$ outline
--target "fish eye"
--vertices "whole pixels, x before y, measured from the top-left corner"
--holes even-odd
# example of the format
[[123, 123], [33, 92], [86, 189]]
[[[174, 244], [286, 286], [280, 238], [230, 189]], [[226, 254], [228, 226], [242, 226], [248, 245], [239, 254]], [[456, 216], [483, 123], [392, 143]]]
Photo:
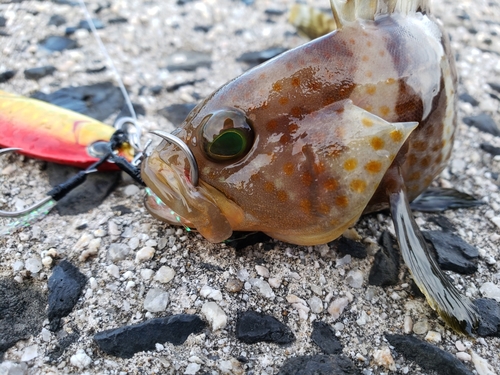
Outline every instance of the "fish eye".
[[252, 146], [254, 139], [254, 133], [243, 111], [234, 108], [216, 111], [204, 118], [201, 130], [204, 150], [208, 157], [216, 161], [236, 161], [246, 155]]

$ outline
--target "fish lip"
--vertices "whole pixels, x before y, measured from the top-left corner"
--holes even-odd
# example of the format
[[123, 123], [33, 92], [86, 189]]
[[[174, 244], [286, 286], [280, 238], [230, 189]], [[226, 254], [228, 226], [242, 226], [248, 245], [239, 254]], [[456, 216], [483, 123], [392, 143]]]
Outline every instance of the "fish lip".
[[[168, 146], [166, 148], [154, 150], [152, 154], [146, 158], [142, 164], [141, 176], [146, 184], [159, 198], [165, 206], [159, 206], [157, 202], [146, 199], [146, 207], [152, 215], [163, 221], [178, 225], [183, 225], [190, 228], [195, 227], [198, 232], [211, 242], [221, 242], [232, 235], [232, 227], [210, 192], [203, 184], [195, 186], [191, 183], [184, 170], [184, 154]], [[167, 154], [170, 158], [164, 158]]]

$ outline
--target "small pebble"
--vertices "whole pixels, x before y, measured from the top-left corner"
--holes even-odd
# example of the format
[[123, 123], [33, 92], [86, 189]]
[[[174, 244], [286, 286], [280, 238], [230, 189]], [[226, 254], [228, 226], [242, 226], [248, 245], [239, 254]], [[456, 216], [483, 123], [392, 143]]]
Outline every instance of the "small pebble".
[[349, 303], [349, 299], [345, 297], [341, 297], [333, 301], [330, 305], [328, 309], [328, 313], [332, 316], [334, 320], [338, 319], [342, 313]]
[[438, 332], [434, 331], [430, 330], [432, 331], [428, 331], [427, 336], [426, 334], [425, 340], [436, 344], [437, 343], [441, 342], [442, 340], [441, 334]]
[[118, 279], [120, 277], [119, 272], [119, 267], [113, 264], [106, 266], [106, 271], [112, 276]]
[[396, 371], [396, 366], [390, 350], [388, 347], [385, 347], [379, 350], [374, 350], [373, 355], [373, 357], [374, 363], [387, 369], [391, 371]]
[[201, 313], [209, 323], [212, 329], [212, 331], [216, 331], [224, 328], [227, 324], [227, 316], [220, 306], [213, 302], [207, 302], [202, 306]]
[[414, 324], [413, 327], [413, 332], [416, 334], [420, 334], [422, 335], [428, 332], [429, 328], [429, 326], [427, 320], [422, 320], [424, 321], [419, 321]]
[[154, 273], [154, 271], [150, 269], [141, 269], [140, 273], [141, 277], [145, 280], [150, 280], [152, 277]]
[[322, 301], [319, 297], [315, 296], [312, 296], [308, 301], [309, 306], [312, 312], [316, 314], [320, 314], [323, 310], [323, 305]]
[[346, 278], [346, 282], [350, 287], [357, 288], [362, 288], [363, 284], [363, 274], [361, 271], [357, 270], [352, 270], [350, 271], [349, 271]]
[[456, 355], [456, 357], [460, 360], [464, 362], [470, 362], [472, 359], [471, 355], [465, 352], [457, 352]]
[[483, 358], [473, 351], [472, 352], [471, 358], [476, 370], [478, 375], [497, 375], [496, 371], [494, 369], [488, 362], [488, 361]]
[[28, 259], [27, 259], [25, 263], [25, 266], [26, 270], [27, 270], [33, 274], [37, 274], [42, 268], [43, 266], [41, 260], [38, 258], [32, 257]]
[[266, 267], [258, 265], [255, 266], [255, 267], [257, 274], [265, 278], [269, 278], [269, 271]]
[[130, 197], [136, 195], [140, 190], [140, 189], [137, 185], [133, 184], [130, 184], [132, 185], [128, 185], [123, 191], [123, 194], [128, 197]]
[[149, 290], [144, 300], [144, 308], [150, 312], [158, 312], [165, 311], [167, 305], [169, 301], [169, 294], [165, 291], [161, 289], [154, 288]]
[[155, 249], [151, 247], [143, 247], [136, 253], [136, 257], [135, 259], [136, 263], [140, 263], [151, 259], [153, 258], [155, 253]]
[[237, 293], [241, 291], [243, 287], [244, 283], [240, 280], [235, 278], [230, 278], [225, 285], [226, 290], [232, 293]]
[[498, 302], [500, 302], [500, 287], [496, 285], [492, 282], [486, 282], [480, 286], [480, 292], [482, 293], [483, 297], [488, 298], [494, 299]]
[[23, 353], [21, 357], [21, 361], [24, 362], [26, 362], [30, 361], [38, 356], [38, 345], [32, 345], [25, 348], [24, 347]]
[[413, 328], [413, 321], [410, 315], [406, 315], [404, 319], [404, 332], [405, 334], [409, 334], [412, 332]]
[[456, 341], [455, 346], [457, 349], [457, 350], [462, 352], [466, 351], [466, 347], [465, 346], [462, 342], [462, 341], [458, 340], [460, 341]]
[[205, 298], [209, 298], [214, 300], [217, 301], [221, 301], [222, 299], [222, 293], [218, 290], [211, 287], [207, 285], [206, 285], [202, 287], [200, 291], [200, 295]]
[[176, 273], [174, 269], [170, 267], [166, 266], [162, 266], [156, 273], [154, 279], [155, 280], [161, 283], [167, 283], [169, 282], [175, 277]]
[[201, 365], [196, 363], [190, 363], [186, 368], [184, 372], [185, 375], [193, 375], [197, 374], [201, 367]]
[[70, 361], [72, 365], [79, 368], [80, 369], [84, 369], [88, 367], [89, 367], [92, 362], [92, 359], [87, 355], [83, 349], [78, 349], [76, 353], [72, 357], [71, 355]]

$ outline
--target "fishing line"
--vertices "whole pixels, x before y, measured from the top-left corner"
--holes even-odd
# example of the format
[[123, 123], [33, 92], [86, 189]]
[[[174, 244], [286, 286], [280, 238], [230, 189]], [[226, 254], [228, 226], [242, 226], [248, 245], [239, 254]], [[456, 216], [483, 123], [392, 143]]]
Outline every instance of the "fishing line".
[[84, 1], [85, 0], [78, 0], [81, 7], [83, 11], [88, 24], [90, 29], [102, 53], [105, 57], [113, 73], [124, 98], [125, 102], [130, 113], [133, 119], [133, 123], [136, 129], [135, 128], [136, 133], [132, 135], [131, 140], [133, 147], [137, 150], [141, 150], [140, 140], [141, 128], [137, 121], [137, 116], [133, 107], [132, 103], [118, 71], [103, 42], [98, 33], [93, 21], [90, 13]]

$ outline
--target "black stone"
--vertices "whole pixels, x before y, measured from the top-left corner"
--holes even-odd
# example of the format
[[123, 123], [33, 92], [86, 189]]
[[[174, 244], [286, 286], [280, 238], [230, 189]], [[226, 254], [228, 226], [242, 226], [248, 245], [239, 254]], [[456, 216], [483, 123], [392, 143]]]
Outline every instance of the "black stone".
[[466, 102], [470, 104], [475, 107], [479, 105], [479, 102], [473, 97], [469, 94], [468, 93], [464, 93], [460, 95], [459, 94], [459, 99], [464, 102]]
[[[127, 104], [124, 104], [120, 111], [116, 117], [114, 122], [118, 121], [120, 118], [125, 117], [133, 117]], [[143, 105], [136, 103], [132, 103], [132, 106], [136, 116], [145, 116], [146, 112], [145, 108]]]
[[65, 18], [66, 17], [64, 17], [60, 15], [52, 15], [49, 20], [48, 25], [51, 25], [60, 26], [66, 23], [67, 22]]
[[177, 51], [167, 58], [167, 62], [166, 67], [170, 72], [177, 71], [194, 71], [200, 67], [205, 67], [210, 68], [212, 63], [210, 55], [205, 53], [192, 51]]
[[95, 74], [103, 72], [107, 70], [107, 67], [104, 65], [96, 68], [89, 68], [85, 70], [87, 74], [88, 73], [91, 74]]
[[[91, 28], [87, 20], [81, 20], [79, 23], [78, 27], [82, 29], [87, 29], [85, 30], [91, 31]], [[101, 20], [97, 19], [92, 19], [95, 29], [99, 30], [104, 28], [104, 25]]]
[[481, 149], [495, 156], [500, 155], [500, 147], [496, 147], [488, 143], [482, 143], [480, 146]]
[[483, 298], [474, 300], [473, 302], [477, 308], [478, 313], [480, 318], [478, 328], [476, 329], [476, 333], [481, 336], [491, 336], [500, 337], [500, 303], [492, 299]]
[[111, 209], [112, 211], [121, 215], [131, 214], [133, 211], [129, 208], [126, 206], [122, 205], [112, 206]]
[[374, 262], [371, 268], [368, 281], [369, 285], [384, 286], [394, 285], [398, 283], [398, 278], [400, 263], [400, 255], [397, 246], [397, 242], [390, 233], [389, 231], [384, 231], [379, 241], [381, 248], [374, 257]]
[[128, 19], [124, 17], [115, 17], [117, 18], [112, 18], [108, 20], [108, 23], [111, 24], [115, 24], [128, 23]]
[[46, 318], [46, 311], [47, 297], [39, 287], [29, 283], [20, 284], [13, 280], [4, 278], [0, 280], [0, 363], [5, 351], [14, 345], [20, 340], [27, 339], [32, 335], [36, 335], [43, 329], [43, 322]]
[[207, 324], [196, 315], [179, 314], [167, 317], [157, 318], [135, 325], [125, 326], [100, 332], [95, 335], [94, 339], [100, 349], [108, 354], [124, 358], [131, 358], [135, 353], [155, 349], [155, 344], [168, 342], [174, 345], [180, 345], [184, 343], [190, 334], [195, 334], [200, 333]]
[[69, 38], [60, 36], [50, 36], [40, 42], [40, 46], [50, 51], [62, 51], [66, 49], [73, 49], [77, 48], [77, 42]]
[[214, 27], [210, 25], [199, 25], [197, 26], [196, 26], [192, 29], [195, 31], [206, 33], [212, 29], [210, 28]]
[[287, 359], [283, 364], [278, 373], [278, 375], [357, 375], [361, 373], [359, 371], [351, 360], [343, 356], [337, 355], [333, 356], [323, 355], [305, 355]]
[[163, 86], [159, 85], [156, 85], [149, 88], [150, 93], [155, 96], [159, 95], [163, 89]]
[[[68, 193], [64, 198], [60, 199], [54, 209], [61, 215], [76, 215], [87, 212], [92, 209], [99, 206], [108, 195], [114, 190], [120, 179], [121, 175], [120, 171], [96, 172], [88, 175], [85, 182]], [[49, 182], [53, 187], [66, 181], [71, 177], [78, 173], [79, 169], [69, 166], [51, 163], [47, 163], [47, 171], [49, 178]]]
[[196, 103], [186, 103], [184, 104], [174, 104], [163, 108], [158, 111], [158, 113], [166, 118], [176, 127], [180, 126], [188, 115], [196, 105]]
[[4, 16], [0, 16], [0, 27], [5, 27], [6, 25], [7, 20]]
[[326, 354], [341, 354], [343, 349], [342, 345], [336, 336], [334, 330], [331, 326], [324, 322], [320, 321], [313, 321], [313, 331], [311, 337], [312, 341], [321, 348], [322, 352]]
[[26, 79], [37, 80], [49, 75], [52, 75], [56, 70], [57, 69], [53, 66], [47, 65], [49, 66], [44, 66], [26, 69], [24, 72], [24, 75]]
[[270, 342], [280, 344], [290, 344], [296, 339], [290, 328], [285, 325], [272, 316], [267, 315], [250, 310], [246, 311], [246, 312], [239, 314], [236, 324], [236, 337], [241, 341], [248, 344], [253, 344], [259, 342]]
[[457, 189], [434, 187], [429, 187], [419, 196], [415, 200], [411, 202], [410, 206], [412, 210], [424, 212], [441, 212], [450, 209], [465, 208], [476, 207], [485, 203], [476, 199], [471, 195], [455, 190]]
[[197, 83], [205, 81], [204, 79], [200, 79], [196, 80], [192, 80], [183, 82], [169, 86], [166, 89], [167, 92], [173, 92], [177, 90], [182, 87], [187, 86], [193, 85]]
[[286, 51], [287, 51], [287, 48], [279, 47], [274, 47], [261, 51], [247, 52], [242, 54], [236, 61], [244, 62], [250, 65], [256, 65], [260, 64], [277, 56]]
[[455, 231], [455, 227], [454, 226], [449, 219], [444, 216], [440, 215], [436, 215], [436, 216], [429, 218], [429, 221], [434, 223], [440, 227], [445, 231], [451, 231], [451, 232]]
[[413, 336], [398, 335], [386, 334], [384, 335], [391, 345], [408, 360], [413, 361], [427, 371], [434, 371], [441, 375], [473, 375], [472, 371], [470, 370], [453, 355]]
[[495, 136], [500, 136], [500, 130], [496, 124], [492, 117], [484, 113], [475, 116], [465, 117], [463, 119], [464, 123], [470, 126], [473, 126], [484, 132], [490, 133]]
[[427, 241], [432, 245], [436, 252], [438, 264], [444, 270], [448, 270], [463, 274], [471, 274], [477, 271], [477, 259], [479, 255], [478, 250], [466, 242], [459, 236], [450, 232], [438, 231], [421, 231]]
[[124, 99], [120, 89], [109, 82], [105, 82], [97, 84], [85, 86], [71, 87], [66, 87], [49, 94], [45, 94], [41, 92], [37, 92], [32, 95], [33, 98], [45, 101], [73, 111], [78, 112], [101, 121], [105, 120], [112, 114], [120, 110], [124, 104]]
[[329, 243], [328, 245], [332, 247], [342, 256], [344, 256], [348, 254], [355, 258], [363, 259], [367, 257], [367, 247], [362, 243], [342, 236], [336, 240]]
[[10, 79], [14, 77], [17, 72], [16, 70], [8, 70], [1, 73], [0, 74], [0, 83], [4, 83], [10, 80]]
[[86, 277], [73, 264], [63, 259], [53, 270], [53, 272], [48, 281], [49, 296], [48, 299], [48, 316], [50, 323], [50, 331], [57, 331], [60, 327], [61, 319], [71, 313], [79, 298], [86, 283]]
[[488, 82], [488, 84], [491, 88], [492, 89], [495, 91], [500, 93], [500, 83]]
[[286, 10], [271, 8], [269, 8], [265, 10], [265, 14], [272, 16], [278, 16], [283, 14], [287, 11]]

